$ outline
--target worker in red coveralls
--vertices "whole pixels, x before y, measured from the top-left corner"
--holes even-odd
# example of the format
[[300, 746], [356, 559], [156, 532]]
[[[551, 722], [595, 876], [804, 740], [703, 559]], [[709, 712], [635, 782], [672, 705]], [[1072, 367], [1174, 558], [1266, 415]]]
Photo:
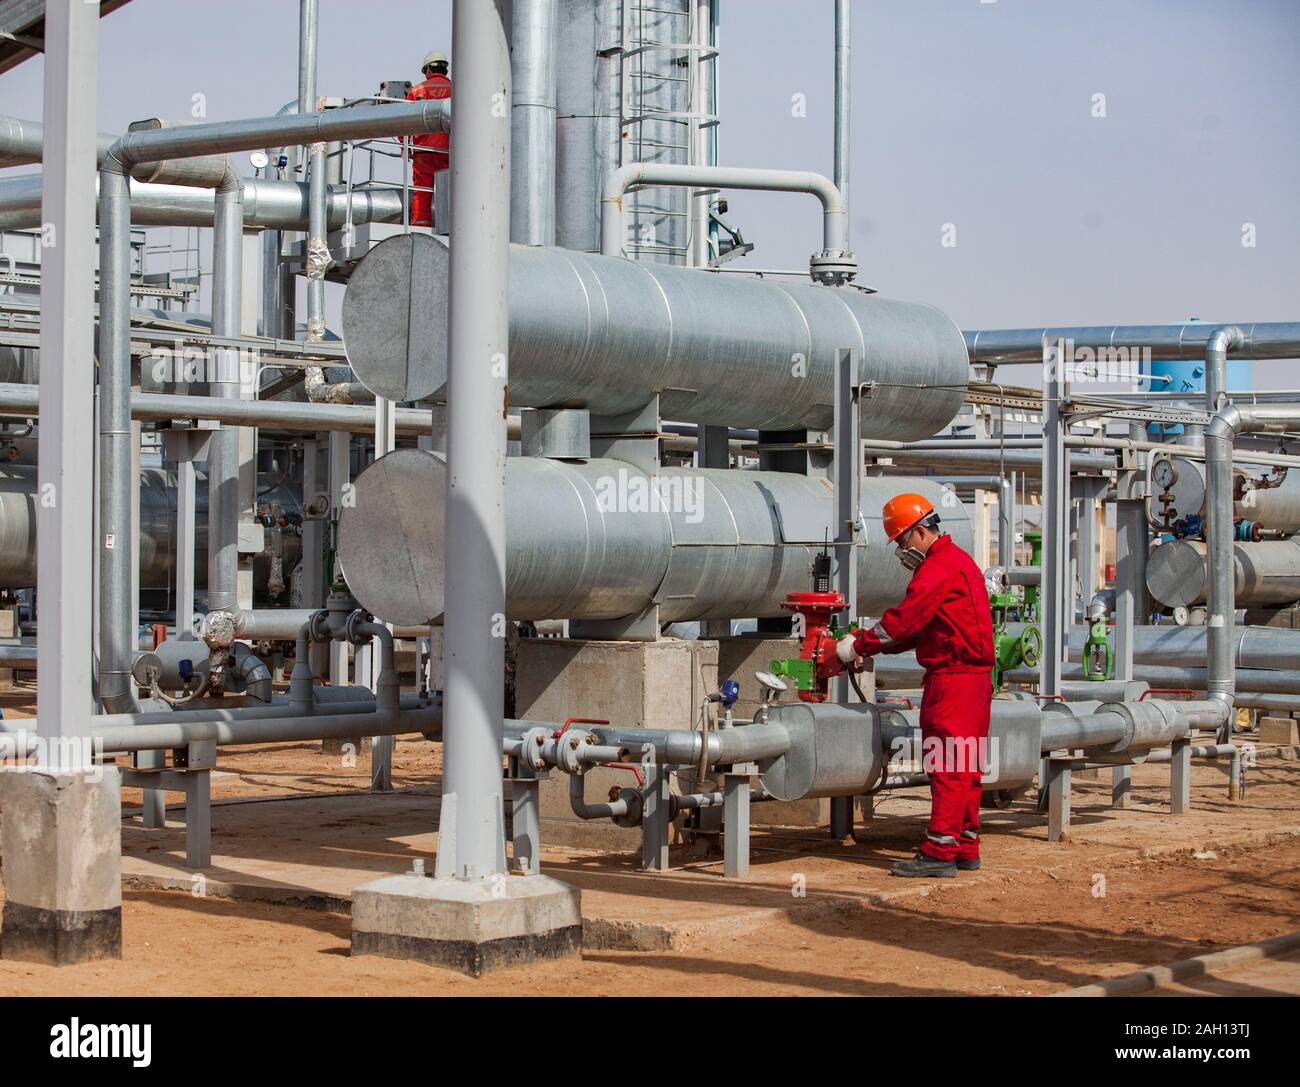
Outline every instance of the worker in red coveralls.
[[902, 603], [886, 611], [877, 625], [846, 636], [837, 646], [837, 655], [848, 664], [858, 656], [914, 650], [925, 672], [920, 717], [923, 753], [932, 791], [930, 820], [926, 837], [914, 857], [894, 863], [891, 874], [903, 877], [954, 877], [957, 870], [979, 869], [979, 815], [982, 769], [990, 722], [991, 677], [994, 655], [991, 615], [985, 579], [973, 559], [939, 529], [940, 519], [926, 497], [904, 493], [884, 504], [883, 527], [904, 566], [914, 571]]
[[[412, 190], [409, 223], [413, 225], [432, 226], [432, 191], [436, 172], [448, 168], [450, 135], [446, 132], [418, 134], [412, 137]], [[424, 81], [412, 86], [406, 97], [411, 101], [451, 98], [451, 82], [448, 75], [449, 61], [445, 54], [433, 50], [425, 57], [422, 67]]]

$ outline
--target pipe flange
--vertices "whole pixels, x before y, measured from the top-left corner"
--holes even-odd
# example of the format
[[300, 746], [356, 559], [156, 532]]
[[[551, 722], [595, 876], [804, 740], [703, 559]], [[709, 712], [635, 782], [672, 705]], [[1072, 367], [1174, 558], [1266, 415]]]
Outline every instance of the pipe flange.
[[810, 259], [810, 275], [814, 282], [829, 286], [842, 286], [850, 282], [857, 276], [858, 264], [855, 254], [848, 251], [827, 249], [813, 255]]
[[332, 641], [329, 630], [329, 612], [322, 609], [313, 613], [307, 621], [310, 638], [316, 642]]
[[580, 730], [570, 729], [556, 741], [556, 760], [558, 767], [567, 773], [579, 776], [584, 775], [588, 765], [582, 758], [582, 752], [594, 742], [593, 734]]
[[528, 768], [535, 772], [541, 772], [547, 770], [547, 764], [543, 754], [543, 749], [546, 741], [550, 736], [550, 730], [540, 727], [527, 729], [521, 738], [521, 746], [518, 757]]
[[344, 624], [344, 632], [347, 641], [355, 645], [361, 645], [370, 643], [372, 635], [356, 630], [359, 625], [372, 622], [374, 618], [363, 609], [358, 608], [349, 614]]
[[638, 827], [642, 824], [643, 798], [640, 791], [632, 787], [611, 787], [609, 794], [610, 802], [625, 801], [627, 809], [625, 814], [611, 816], [612, 820], [617, 826], [630, 829]]

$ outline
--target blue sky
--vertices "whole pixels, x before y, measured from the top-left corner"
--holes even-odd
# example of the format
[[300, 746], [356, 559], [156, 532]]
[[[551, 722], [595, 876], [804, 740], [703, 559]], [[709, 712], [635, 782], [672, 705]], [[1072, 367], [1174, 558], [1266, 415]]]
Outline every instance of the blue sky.
[[[1300, 1], [1279, 0], [854, 0], [853, 235], [863, 279], [890, 294], [936, 303], [965, 328], [1209, 319], [1246, 321], [1300, 319]], [[209, 119], [268, 114], [296, 95], [297, 0], [135, 0], [102, 21], [98, 126], [111, 132], [144, 115], [189, 116], [193, 94], [205, 94]], [[734, 165], [803, 168], [832, 173], [832, 0], [722, 0], [720, 161]], [[450, 48], [450, 0], [321, 0], [320, 93], [354, 96], [373, 92], [382, 78], [413, 78], [427, 48]], [[820, 239], [819, 208], [810, 198], [736, 192], [729, 215], [758, 247], [751, 261], [762, 267], [802, 267]], [[40, 117], [42, 66], [38, 58], [0, 77], [0, 113]], [[1272, 372], [1258, 375], [1260, 386], [1300, 383]], [[792, 116], [793, 95], [806, 96], [806, 116]], [[958, 245], [941, 246], [941, 231], [951, 222]], [[1254, 223], [1256, 246], [1242, 247], [1242, 229]], [[1097, 94], [1105, 95], [1105, 117], [1094, 117]]]

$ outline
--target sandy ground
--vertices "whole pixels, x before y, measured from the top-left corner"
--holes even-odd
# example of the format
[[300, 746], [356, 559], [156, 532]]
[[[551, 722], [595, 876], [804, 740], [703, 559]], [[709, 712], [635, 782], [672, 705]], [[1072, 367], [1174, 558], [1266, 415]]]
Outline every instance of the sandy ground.
[[[1193, 814], [1175, 819], [1166, 813], [1168, 767], [1137, 767], [1132, 810], [1107, 809], [1108, 781], [1076, 780], [1075, 833], [1069, 846], [1047, 844], [1041, 818], [1026, 804], [986, 815], [985, 868], [978, 874], [918, 885], [888, 878], [888, 863], [907, 852], [923, 826], [924, 796], [900, 794], [881, 801], [878, 819], [852, 843], [835, 843], [811, 828], [755, 832], [752, 879], [742, 883], [722, 880], [719, 865], [700, 864], [665, 876], [638, 872], [629, 858], [548, 850], [543, 870], [579, 884], [592, 902], [615, 903], [646, 919], [704, 913], [721, 903], [749, 909], [789, 903], [791, 880], [801, 877], [822, 909], [774, 909], [758, 930], [717, 934], [670, 951], [586, 950], [580, 960], [543, 964], [475, 980], [435, 967], [349, 955], [350, 919], [345, 913], [128, 886], [123, 895], [124, 960], [58, 970], [0, 960], [0, 995], [99, 994], [444, 994], [448, 995], [781, 994], [1041, 994], [1300, 929], [1300, 762], [1261, 758], [1241, 804], [1226, 803], [1223, 769], [1198, 763], [1193, 774]], [[307, 804], [367, 804], [369, 759], [321, 754], [318, 743], [221, 751], [213, 799], [300, 798], [288, 805], [238, 803], [214, 810], [214, 825], [238, 841], [239, 817], [262, 824], [266, 836], [243, 845], [262, 849], [277, 829], [277, 813]], [[394, 782], [422, 828], [436, 810], [440, 747], [414, 740], [397, 743]], [[1300, 993], [1300, 962], [1291, 959], [1202, 984], [1205, 992]], [[433, 839], [407, 836], [376, 818], [370, 830], [347, 825], [374, 853], [366, 860], [400, 870]], [[164, 858], [179, 854], [184, 830], [169, 826], [148, 848]], [[321, 844], [286, 830], [302, 865]], [[0, 696], [8, 717], [18, 715], [20, 696]], [[1187, 842], [1210, 842], [1213, 855], [1196, 856]], [[123, 808], [138, 805], [139, 794], [127, 789]]]
[[[883, 906], [864, 903], [806, 921], [780, 920], [755, 933], [684, 951], [648, 952], [589, 951], [579, 960], [528, 967], [475, 980], [435, 967], [349, 955], [350, 919], [342, 914], [251, 902], [198, 898], [177, 891], [125, 891], [123, 908], [124, 958], [118, 963], [52, 968], [0, 961], [0, 995], [102, 994], [583, 995], [948, 994], [1007, 995], [1044, 993], [1300, 928], [1300, 838], [1286, 844], [1262, 850], [1225, 850], [1212, 862], [1181, 858], [1137, 863], [1110, 873], [1107, 896], [1094, 898], [1092, 872], [1072, 867], [1058, 874], [1026, 873], [968, 887], [935, 885], [928, 895]], [[1258, 993], [1296, 992], [1300, 964], [1251, 987]]]

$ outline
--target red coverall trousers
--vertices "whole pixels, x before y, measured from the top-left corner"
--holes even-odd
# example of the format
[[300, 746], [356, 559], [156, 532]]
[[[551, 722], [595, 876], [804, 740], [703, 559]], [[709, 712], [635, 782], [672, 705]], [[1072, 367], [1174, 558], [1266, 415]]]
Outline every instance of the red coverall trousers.
[[[449, 167], [449, 133], [425, 133], [412, 137], [412, 189], [409, 221], [411, 225], [432, 225], [432, 190], [436, 173]], [[447, 76], [435, 75], [411, 88], [406, 99], [413, 101], [451, 97], [451, 82]]]
[[983, 576], [974, 561], [945, 534], [933, 543], [913, 576], [903, 602], [886, 612], [878, 624], [858, 634], [854, 646], [861, 655], [904, 652], [915, 648], [918, 662], [926, 669], [920, 721], [922, 736], [922, 769], [928, 773], [931, 786], [931, 818], [921, 852], [939, 860], [976, 859], [979, 855], [979, 815], [982, 769], [989, 730], [993, 644], [990, 609]]

